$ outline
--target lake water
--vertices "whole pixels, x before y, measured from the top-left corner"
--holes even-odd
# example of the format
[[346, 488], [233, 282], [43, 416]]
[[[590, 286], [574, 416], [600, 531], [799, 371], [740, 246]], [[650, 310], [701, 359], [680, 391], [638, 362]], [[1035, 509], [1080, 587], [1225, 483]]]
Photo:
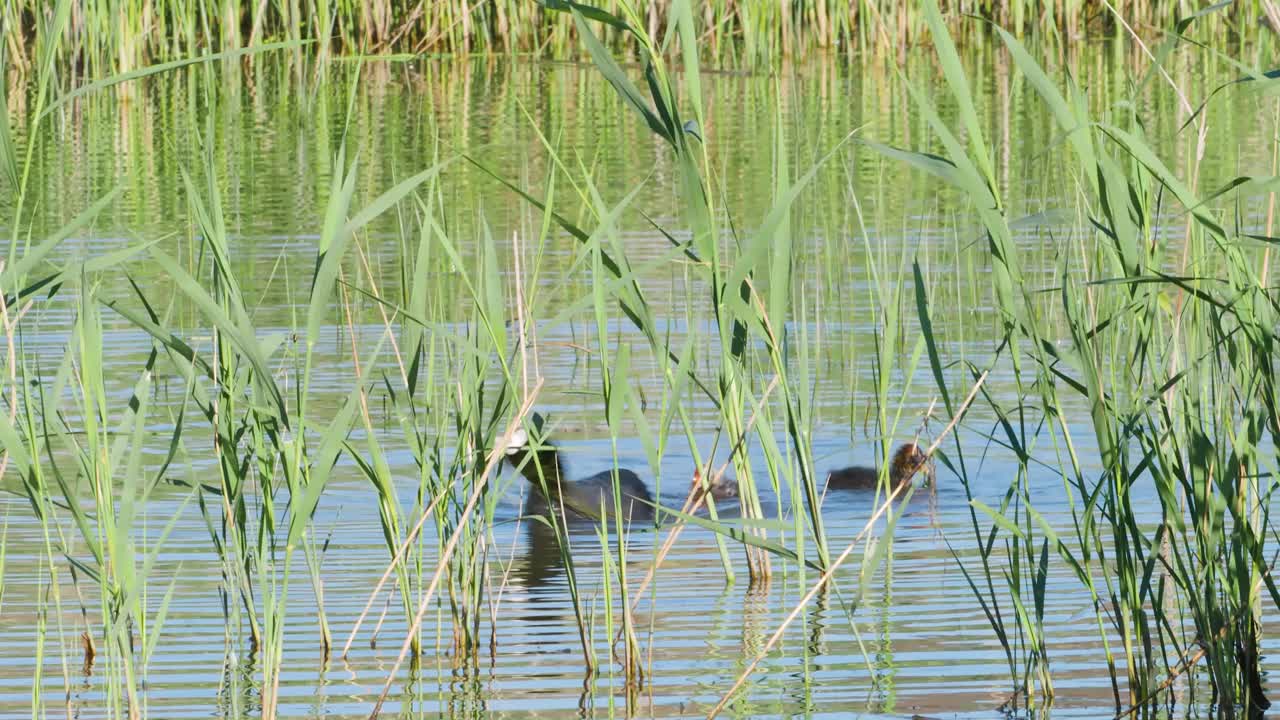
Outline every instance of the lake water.
[[[547, 137], [576, 175], [589, 173], [611, 204], [642, 187], [620, 222], [631, 264], [657, 263], [640, 280], [676, 339], [709, 321], [705, 307], [690, 307], [684, 271], [662, 258], [671, 247], [645, 218], [683, 233], [671, 156], [588, 65], [511, 60], [363, 64], [334, 63], [322, 71], [275, 61], [184, 71], [85, 97], [60, 109], [41, 130], [31, 200], [38, 239], [118, 184], [124, 193], [88, 227], [65, 242], [54, 262], [70, 263], [150, 240], [191, 264], [195, 233], [181, 171], [201, 166], [199, 133], [214, 155], [237, 275], [264, 333], [294, 327], [303, 313], [336, 152], [343, 142], [360, 163], [355, 207], [436, 161], [463, 153], [537, 196], [547, 191]], [[771, 582], [750, 584], [741, 549], [730, 546], [736, 581], [728, 584], [712, 532], [688, 526], [641, 599], [636, 617], [646, 679], [630, 700], [603, 621], [606, 568], [597, 534], [581, 527], [571, 535], [578, 588], [592, 617], [599, 672], [587, 674], [565, 569], [548, 541], [518, 517], [525, 484], [504, 466], [490, 540], [481, 651], [473, 664], [454, 662], [448, 607], [429, 612], [423, 661], [413, 675], [402, 669], [386, 709], [389, 716], [597, 717], [706, 715], [818, 578], [776, 558]], [[731, 717], [996, 716], [1014, 691], [1005, 655], [958, 564], [980, 573], [971, 509], [955, 475], [940, 466], [936, 497], [916, 496], [902, 508], [887, 561], [859, 588], [861, 548], [836, 575], [836, 588], [806, 605], [724, 714]], [[981, 363], [994, 352], [998, 324], [972, 247], [981, 241], [967, 205], [939, 183], [852, 142], [824, 165], [793, 211], [797, 296], [810, 311], [791, 326], [810, 337], [817, 470], [875, 462], [875, 334], [881, 321], [868, 267], [899, 269], [902, 258], [918, 257], [927, 272], [945, 359]], [[939, 151], [899, 77], [879, 61], [852, 68], [833, 61], [790, 67], [778, 74], [705, 73], [706, 135], [726, 220], [748, 233], [771, 207], [778, 142], [797, 176], [853, 132], [898, 146]], [[142, 536], [155, 543], [170, 517], [181, 516], [153, 567], [146, 604], [154, 613], [176, 577], [165, 624], [145, 673], [146, 710], [151, 717], [254, 716], [260, 711], [260, 661], [228, 630], [220, 597], [221, 569], [202, 516], [184, 488], [162, 484], [147, 506]], [[39, 622], [47, 623], [41, 682], [45, 716], [103, 717], [104, 674], [80, 667], [81, 603], [62, 556], [60, 609], [51, 602], [43, 529], [10, 472], [0, 502], [5, 532], [0, 625], [0, 716], [26, 716], [31, 703]], [[579, 349], [595, 328], [589, 306], [566, 323], [539, 325], [540, 411], [552, 416], [571, 477], [622, 465], [635, 469], [668, 505], [680, 506], [695, 462], [679, 430], [654, 472], [634, 432], [610, 439], [603, 413], [599, 359]], [[1054, 160], [1066, 147], [1034, 91], [996, 55], [977, 53], [966, 59], [1003, 191], [1014, 217], [1080, 205], [1077, 185]], [[346, 658], [321, 659], [313, 591], [302, 569], [291, 584], [279, 712], [286, 717], [366, 717], [393, 664], [406, 628], [395, 601], [373, 647], [370, 619]], [[352, 463], [344, 460], [316, 510], [315, 537], [329, 540], [322, 567], [325, 614], [341, 644], [388, 563], [374, 491]], [[1044, 625], [1060, 718], [1113, 714], [1112, 687], [1088, 594], [1057, 557], [1051, 558]], [[493, 233], [510, 288], [512, 239], [537, 239], [543, 218], [531, 206], [462, 159], [447, 168], [435, 202], [458, 244]], [[1217, 187], [1235, 175], [1270, 174], [1271, 128], [1262, 98], [1233, 97], [1216, 106], [1199, 187]], [[1017, 471], [1016, 456], [997, 441], [991, 410], [980, 406], [958, 428], [976, 499], [998, 507]], [[32, 371], [48, 381], [66, 352], [76, 304], [70, 288], [53, 301], [35, 303], [20, 351]], [[572, 237], [551, 233], [536, 286], [548, 319], [591, 292]], [[1056, 80], [1068, 64], [1098, 107], [1124, 100], [1134, 59], [1109, 48], [1050, 64]], [[150, 348], [149, 338], [126, 321], [104, 311], [107, 385], [114, 398], [125, 399]], [[1070, 536], [1073, 521], [1049, 436], [1041, 433], [1027, 482], [1050, 524]], [[333, 329], [319, 349], [316, 413], [330, 413], [352, 388], [348, 330]], [[1167, 91], [1140, 94], [1143, 116], [1174, 171], [1184, 169], [1195, 139], [1174, 134], [1185, 117]], [[822, 510], [833, 553], [853, 541], [874, 509], [872, 492], [832, 492]], [[664, 380], [644, 337], [619, 317], [610, 327], [611, 342], [634, 350], [633, 377], [655, 422]], [[1050, 288], [1072, 225], [1019, 231], [1030, 282]], [[380, 286], [397, 286], [401, 215], [391, 212], [372, 225], [361, 243]], [[910, 439], [936, 395], [926, 363], [909, 377], [904, 359], [892, 379], [896, 399], [911, 380], [894, 440]], [[412, 507], [419, 472], [384, 408], [376, 411], [405, 509]], [[956, 115], [931, 56], [921, 52], [904, 69], [949, 119]], [[187, 429], [193, 459], [176, 475], [218, 482], [206, 425]], [[629, 533], [629, 581], [642, 579], [667, 531]], [[688, 402], [700, 454], [710, 453], [719, 421], [710, 402]], [[1198, 99], [1223, 80], [1179, 56], [1173, 78]], [[1100, 466], [1084, 404], [1067, 405], [1081, 414], [1072, 436], [1092, 482]], [[136, 259], [125, 266], [138, 284], [165, 302], [172, 286], [152, 264]], [[987, 381], [992, 397], [1012, 408], [1019, 400], [1005, 367]], [[470, 297], [440, 298], [441, 319], [460, 326], [470, 315]], [[104, 297], [129, 299], [132, 291], [118, 272], [97, 279]], [[905, 358], [914, 347], [914, 296], [903, 296]], [[353, 331], [359, 343], [375, 344], [381, 328], [372, 312]], [[793, 507], [767, 493], [765, 515], [792, 520]], [[101, 616], [94, 584], [81, 582], [88, 618]], [[1135, 503], [1159, 514], [1150, 484], [1134, 489]], [[1208, 695], [1179, 685], [1180, 714]], [[700, 350], [700, 374], [713, 382], [714, 351]], [[763, 452], [754, 440], [747, 448], [757, 475], [765, 477]], [[159, 440], [148, 460], [163, 458], [165, 421], [153, 418]], [[561, 177], [555, 191], [577, 208], [576, 191]], [[10, 117], [22, 117], [30, 97], [10, 97]], [[208, 332], [179, 304], [193, 337]], [[1170, 215], [1167, 230], [1175, 243], [1182, 220]], [[74, 539], [69, 519], [52, 527]], [[1017, 625], [1005, 595], [1006, 622]], [[9, 223], [13, 200], [0, 203]]]

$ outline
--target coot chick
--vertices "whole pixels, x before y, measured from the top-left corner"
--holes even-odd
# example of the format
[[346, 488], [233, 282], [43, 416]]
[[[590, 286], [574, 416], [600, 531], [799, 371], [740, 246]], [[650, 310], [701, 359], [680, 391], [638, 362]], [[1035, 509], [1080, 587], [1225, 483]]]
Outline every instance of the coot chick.
[[626, 468], [604, 471], [577, 481], [566, 480], [564, 463], [557, 448], [543, 437], [543, 418], [535, 412], [530, 418], [535, 435], [532, 439], [523, 427], [517, 429], [512, 435], [506, 451], [506, 460], [521, 473], [536, 491], [533, 497], [535, 511], [543, 512], [548, 506], [558, 512], [562, 504], [568, 516], [598, 520], [602, 517], [601, 509], [612, 516], [615, 508], [615, 489], [614, 476], [616, 472], [622, 518], [625, 523], [640, 522], [652, 522], [654, 514], [651, 495], [637, 474]]
[[[891, 492], [911, 482], [915, 475], [919, 473], [923, 475], [923, 484], [927, 485], [933, 483], [934, 467], [931, 458], [925, 454], [919, 446], [913, 442], [900, 445], [891, 459], [889, 471], [889, 488]], [[862, 466], [854, 466], [831, 471], [828, 476], [827, 486], [832, 489], [874, 489], [879, 484], [880, 472], [877, 468]]]
[[704, 483], [700, 469], [695, 469], [692, 480], [692, 492], [700, 492], [705, 489], [708, 495], [717, 501], [735, 498], [739, 495], [738, 485], [735, 479], [726, 477], [722, 474], [715, 474], [704, 488]]

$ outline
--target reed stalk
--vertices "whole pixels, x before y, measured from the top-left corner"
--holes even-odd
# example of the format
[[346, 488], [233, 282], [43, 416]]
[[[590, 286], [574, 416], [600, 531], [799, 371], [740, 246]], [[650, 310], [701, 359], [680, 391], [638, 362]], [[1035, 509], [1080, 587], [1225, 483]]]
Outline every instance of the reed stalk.
[[[1191, 159], [1184, 178], [1171, 171], [1148, 144], [1146, 129], [1132, 104], [1099, 116], [1074, 86], [1064, 94], [1010, 31], [995, 29], [1010, 55], [1069, 139], [1060, 161], [1071, 166], [1089, 200], [1093, 236], [1072, 251], [1086, 261], [1082, 270], [1062, 264], [1051, 296], [1059, 301], [1062, 323], [1046, 323], [1041, 297], [1017, 289], [1025, 286], [967, 87], [936, 6], [927, 11], [944, 73], [965, 125], [966, 147], [918, 92], [915, 100], [948, 153], [944, 159], [877, 145], [875, 149], [940, 177], [967, 195], [983, 225], [995, 274], [994, 295], [1003, 317], [1004, 341], [995, 356], [1007, 351], [1016, 379], [1027, 373], [1039, 389], [1029, 396], [1019, 380], [1017, 415], [988, 398], [1008, 446], [1018, 453], [1022, 478], [1033, 451], [1021, 410], [1039, 400], [1042, 422], [1050, 425], [1076, 522], [1075, 545], [1067, 545], [1043, 519], [1024, 480], [1013, 482], [1000, 509], [970, 500], [994, 522], [989, 538], [1007, 532], [1007, 589], [1018, 618], [1023, 671], [1017, 672], [1007, 626], [997, 611], [987, 552], [982, 555], [987, 597], [969, 580], [1007, 652], [1016, 685], [1033, 702], [1033, 678], [1051, 702], [1053, 689], [1042, 628], [1044, 583], [1050, 548], [1066, 562], [1096, 601], [1096, 624], [1112, 669], [1116, 708], [1145, 709], [1184, 667], [1189, 649], [1170, 657], [1163, 648], [1199, 646], [1219, 715], [1255, 715], [1270, 705], [1263, 693], [1257, 647], [1264, 586], [1274, 605], [1280, 605], [1261, 546], [1270, 525], [1265, 500], [1275, 484], [1262, 482], [1258, 443], [1278, 437], [1273, 361], [1276, 300], [1266, 284], [1265, 254], [1249, 246], [1249, 231], [1223, 224], [1217, 202], [1242, 200], [1237, 188], [1268, 188], [1275, 178], [1238, 178], [1208, 197], [1195, 188], [1214, 98], [1196, 110], [1163, 66], [1197, 17], [1187, 18], [1155, 48], [1131, 36], [1151, 65], [1144, 79], [1175, 94], [1182, 109]], [[1097, 479], [1084, 476], [1060, 397], [1063, 392], [1084, 399], [1104, 471]], [[1173, 202], [1185, 212], [1181, 248], [1168, 248], [1157, 234], [1162, 203]], [[1134, 503], [1132, 491], [1142, 483], [1153, 483], [1160, 501], [1161, 519], [1155, 527]], [[1109, 645], [1112, 629], [1118, 636], [1124, 670], [1117, 672]], [[1194, 636], [1183, 637], [1177, 613], [1184, 607], [1195, 625]], [[1200, 262], [1216, 258], [1197, 275], [1188, 275], [1188, 259]], [[933, 372], [943, 393], [946, 385], [936, 358]], [[1263, 76], [1247, 66], [1245, 83]]]
[[[0, 37], [22, 69], [33, 66], [43, 47], [56, 47], [65, 58], [79, 60], [95, 75], [124, 73], [152, 62], [183, 58], [209, 50], [232, 51], [265, 41], [315, 39], [320, 55], [415, 54], [532, 54], [556, 58], [577, 58], [585, 38], [569, 14], [555, 11], [575, 8], [598, 17], [633, 17], [632, 25], [651, 37], [664, 37], [679, 25], [682, 13], [680, 0], [637, 0], [630, 11], [628, 0], [604, 0], [597, 5], [559, 0], [474, 2], [453, 0], [425, 3], [400, 0], [297, 2], [154, 0], [143, 5], [94, 0], [77, 3], [69, 25], [54, 35], [49, 21], [56, 11], [41, 0], [16, 0], [5, 5]], [[699, 44], [705, 57], [731, 64], [768, 64], [818, 53], [854, 58], [868, 50], [902, 55], [903, 48], [927, 42], [932, 32], [921, 5], [874, 0], [755, 4], [746, 0], [714, 0], [700, 6]], [[981, 44], [990, 37], [987, 23], [962, 23], [960, 17], [978, 17], [1020, 35], [1032, 35], [1059, 49], [1086, 36], [1090, 41], [1124, 32], [1105, 0], [1052, 2], [1042, 6], [1020, 1], [945, 0], [942, 9], [965, 44]], [[1204, 41], [1218, 44], [1246, 42], [1273, 43], [1270, 8], [1255, 0], [1234, 3], [1201, 21]], [[1125, 18], [1135, 28], [1165, 27], [1187, 15], [1186, 5], [1174, 0], [1124, 5]], [[644, 57], [621, 24], [610, 24], [597, 31], [601, 41], [612, 50]], [[876, 31], [880, 22], [889, 32]]]

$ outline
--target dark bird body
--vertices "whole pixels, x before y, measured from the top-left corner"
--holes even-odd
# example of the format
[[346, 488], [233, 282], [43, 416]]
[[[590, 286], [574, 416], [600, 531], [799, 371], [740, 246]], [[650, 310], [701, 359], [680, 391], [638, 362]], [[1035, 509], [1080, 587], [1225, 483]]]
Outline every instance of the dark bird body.
[[[891, 460], [888, 474], [889, 490], [892, 491], [909, 484], [918, 473], [924, 473], [926, 485], [933, 482], [934, 469], [931, 459], [914, 443], [905, 443], [898, 447]], [[853, 466], [831, 471], [828, 475], [827, 484], [828, 489], [875, 489], [880, 481], [880, 471], [875, 467]]]
[[[888, 471], [890, 492], [910, 483], [917, 474], [924, 474], [924, 485], [932, 484], [934, 476], [934, 467], [931, 459], [914, 443], [906, 443], [898, 447], [891, 460]], [[864, 466], [853, 466], [831, 471], [827, 477], [827, 490], [868, 490], [877, 488], [880, 481], [880, 472], [877, 468]], [[716, 500], [736, 498], [739, 493], [738, 482], [734, 479], [718, 475], [704, 484], [700, 471], [695, 470], [693, 478], [694, 492], [704, 492]]]
[[[564, 465], [558, 449], [544, 438], [530, 437], [522, 427], [514, 433], [506, 450], [506, 460], [522, 474], [534, 489], [529, 508], [532, 513], [546, 514], [549, 509], [559, 514], [562, 506], [566, 516], [598, 520], [607, 515], [612, 516], [619, 508], [624, 523], [653, 522], [652, 496], [637, 473], [625, 468], [604, 471], [576, 481], [566, 479]], [[541, 434], [542, 418], [536, 414], [531, 418], [536, 432]]]

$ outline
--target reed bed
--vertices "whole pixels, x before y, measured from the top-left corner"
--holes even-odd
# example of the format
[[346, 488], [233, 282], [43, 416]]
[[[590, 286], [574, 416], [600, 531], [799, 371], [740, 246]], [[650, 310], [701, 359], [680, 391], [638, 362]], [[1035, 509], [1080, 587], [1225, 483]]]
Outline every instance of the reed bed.
[[[997, 30], [1011, 57], [1070, 140], [1054, 160], [1075, 168], [1093, 229], [1075, 240], [1052, 286], [1028, 292], [1010, 230], [1011, 224], [964, 73], [937, 8], [927, 3], [938, 56], [963, 126], [963, 137], [941, 122], [931, 101], [916, 92], [917, 106], [945, 151], [938, 157], [874, 144], [877, 150], [945, 180], [969, 198], [988, 245], [1004, 338], [993, 363], [1006, 354], [1019, 395], [1012, 408], [991, 398], [1000, 442], [1017, 451], [1022, 467], [999, 509], [971, 501], [994, 526], [985, 545], [975, 517], [979, 546], [992, 549], [999, 533], [1005, 535], [1004, 593], [1012, 604], [1014, 624], [999, 612], [1000, 597], [986, 551], [982, 556], [981, 580], [970, 584], [1007, 652], [1016, 692], [1031, 707], [1053, 701], [1051, 652], [1042, 641], [1045, 576], [1052, 552], [1071, 568], [1095, 601], [1097, 626], [1111, 672], [1117, 713], [1148, 713], [1174, 680], [1201, 662], [1218, 716], [1258, 716], [1268, 707], [1257, 661], [1262, 615], [1280, 606], [1265, 550], [1280, 417], [1275, 413], [1274, 334], [1279, 306], [1270, 268], [1274, 176], [1238, 177], [1215, 191], [1196, 190], [1217, 91], [1196, 107], [1162, 69], [1195, 17], [1184, 21], [1161, 43], [1149, 49], [1148, 80], [1179, 96], [1189, 160], [1177, 174], [1152, 150], [1147, 129], [1132, 105], [1114, 112], [1092, 108], [1073, 87], [1051, 78], [1010, 32]], [[1025, 478], [1040, 431], [1046, 426], [1076, 522], [1072, 543], [1044, 521]], [[1084, 398], [1104, 471], [1094, 478], [1082, 473], [1065, 396]], [[1262, 189], [1265, 224], [1250, 228], [1241, 222], [1242, 207], [1258, 200], [1239, 188]], [[1130, 493], [1141, 483], [1154, 483], [1159, 497], [1159, 519], [1137, 506]], [[1246, 67], [1243, 77], [1221, 89], [1242, 92], [1273, 82], [1259, 70]], [[1161, 212], [1172, 205], [1184, 218], [1176, 235], [1159, 233]], [[950, 406], [941, 360], [932, 348], [929, 357], [946, 405]], [[957, 437], [955, 469], [965, 483], [964, 448]]]
[[[411, 692], [429, 652], [449, 659], [454, 677], [475, 678], [499, 624], [506, 585], [494, 545], [497, 504], [513, 482], [500, 472], [508, 439], [546, 398], [538, 329], [572, 325], [616, 461], [619, 437], [636, 436], [658, 489], [691, 479], [662, 476], [662, 455], [683, 438], [700, 468], [724, 452], [740, 485], [739, 518], [665, 507], [653, 532], [628, 532], [608, 517], [585, 533], [562, 516], [531, 519], [564, 568], [586, 675], [617, 674], [632, 713], [653, 665], [653, 623], [636, 611], [684, 522], [714, 532], [726, 580], [755, 592], [781, 576], [804, 591], [707, 712], [713, 716], [751, 692], [751, 676], [806, 607], [833, 594], [849, 609], [892, 554], [892, 531], [906, 504], [880, 491], [865, 529], [837, 545], [825, 526], [812, 438], [823, 411], [813, 392], [830, 352], [820, 336], [823, 315], [801, 273], [797, 214], [812, 206], [857, 239], [865, 297], [857, 299], [872, 338], [872, 388], [841, 389], [866, 397], [865, 422], [881, 456], [920, 430], [919, 394], [937, 395], [936, 458], [968, 495], [975, 552], [953, 554], [1007, 659], [1011, 705], [1049, 708], [1056, 693], [1045, 616], [1047, 577], [1058, 562], [1078, 580], [1111, 675], [1115, 712], [1151, 714], [1174, 678], [1201, 672], [1217, 715], [1256, 715], [1267, 706], [1260, 678], [1262, 622], [1280, 603], [1270, 571], [1270, 506], [1280, 425], [1274, 371], [1278, 300], [1270, 265], [1274, 176], [1240, 177], [1207, 191], [1198, 173], [1222, 97], [1274, 89], [1274, 78], [1238, 59], [1239, 81], [1208, 89], [1180, 86], [1165, 65], [1186, 48], [1182, 34], [1242, 32], [1250, 3], [1178, 21], [1156, 46], [1126, 35], [1146, 62], [1143, 76], [1118, 80], [1127, 102], [1096, 102], [1067, 75], [1047, 70], [1012, 30], [1083, 32], [1089, 2], [1051, 16], [1017, 4], [923, 5], [913, 10], [815, 4], [746, 33], [747, 5], [618, 4], [616, 13], [564, 3], [436, 7], [450, 22], [382, 4], [308, 6], [225, 2], [194, 20], [165, 4], [112, 15], [109, 22], [160, 28], [112, 46], [103, 7], [62, 1], [49, 11], [22, 7], [7, 42], [32, 40], [33, 84], [0, 129], [9, 250], [0, 271], [0, 322], [5, 340], [0, 466], [41, 523], [41, 578], [48, 582], [35, 652], [33, 715], [51, 711], [57, 700], [42, 696], [45, 638], [83, 637], [83, 663], [100, 669], [107, 717], [147, 715], [148, 669], [181, 579], [157, 564], [178, 522], [199, 516], [217, 567], [227, 662], [253, 657], [249, 677], [230, 679], [233, 712], [276, 717], [290, 631], [307, 626], [327, 658], [380, 638], [386, 615], [398, 653], [370, 707]], [[39, 183], [41, 124], [54, 121], [69, 56], [90, 70], [219, 47], [225, 54], [278, 37], [291, 54], [310, 36], [335, 37], [322, 51], [391, 51], [439, 31], [449, 51], [583, 53], [608, 83], [625, 125], [603, 143], [655, 142], [668, 207], [641, 207], [641, 188], [616, 189], [592, 162], [517, 102], [545, 163], [515, 179], [479, 157], [453, 155], [437, 136], [432, 151], [384, 186], [364, 181], [373, 152], [357, 153], [361, 66], [344, 68], [353, 97], [336, 108], [321, 94], [308, 108], [324, 145], [325, 174], [300, 191], [323, 197], [301, 276], [283, 257], [261, 289], [235, 263], [226, 175], [216, 150], [219, 69], [206, 61], [187, 68], [185, 147], [169, 177], [181, 188], [189, 230], [177, 239], [129, 241], [79, 261], [62, 261], [56, 249], [119, 200], [123, 188], [101, 189], [85, 211], [40, 237], [33, 218], [60, 193]], [[719, 51], [773, 57], [813, 45], [852, 46], [862, 12], [877, 17], [865, 44], [928, 37], [945, 90], [934, 95], [901, 77], [914, 143], [901, 148], [855, 130], [798, 161], [781, 105], [755, 168], [770, 179], [768, 204], [743, 225], [708, 137], [705, 35], [724, 33]], [[1015, 216], [1018, 168], [990, 133], [952, 36], [954, 30], [993, 38], [1029, 91], [1048, 107], [1057, 141], [1035, 160], [1042, 183], [1070, 178], [1081, 201], [1054, 215]], [[860, 197], [826, 181], [869, 157], [915, 169], [961, 198], [967, 219], [955, 221], [955, 284], [922, 255], [876, 243]], [[313, 521], [335, 475], [360, 477], [376, 510], [387, 566], [359, 621], [336, 637], [325, 612], [328, 533]], [[506, 188], [534, 222], [508, 245], [481, 216], [461, 233], [444, 174], [461, 165]], [[986, 504], [973, 493], [976, 447], [1006, 446], [1019, 460], [1000, 504]], [[43, 309], [58, 306], [73, 318], [55, 368], [23, 350]], [[1048, 466], [1061, 478], [1074, 525], [1053, 527], [1031, 483], [1031, 468]], [[105, 369], [107, 331], [124, 327], [142, 342], [127, 384]], [[1062, 231], [1041, 275], [1026, 267], [1017, 233]], [[668, 246], [641, 258], [628, 243], [624, 220], [642, 216]], [[1170, 25], [1170, 6], [1113, 7], [1128, 25]], [[1146, 93], [1177, 96], [1178, 116], [1149, 122], [1138, 111]], [[574, 563], [589, 550], [600, 557], [602, 592], [581, 587]], [[1188, 152], [1173, 170], [1152, 148], [1154, 132], [1173, 135]], [[180, 510], [147, 536], [155, 493], [180, 497]], [[848, 268], [847, 235], [831, 234], [815, 261]], [[1130, 492], [1141, 482], [1156, 488], [1158, 511], [1135, 507]], [[697, 442], [696, 411], [711, 415], [718, 430], [710, 448]], [[1094, 436], [1102, 472], [1079, 456], [1081, 427]], [[273, 325], [258, 309], [283, 298], [288, 322]], [[406, 455], [417, 476], [396, 478], [394, 453]], [[0, 577], [10, 571], [8, 534], [0, 534]], [[152, 78], [158, 65], [95, 86]], [[672, 333], [669, 309], [684, 308], [686, 329]], [[537, 42], [505, 33], [523, 18]], [[966, 319], [959, 305], [993, 312]], [[335, 367], [341, 393], [323, 384]], [[997, 22], [954, 19], [962, 10]], [[538, 279], [563, 277], [555, 293]], [[859, 572], [838, 572], [860, 555]], [[571, 247], [553, 261], [552, 242]]]
[[[151, 63], [252, 46], [269, 41], [317, 40], [322, 52], [343, 55], [382, 54], [525, 54], [564, 59], [582, 58], [581, 32], [561, 10], [574, 6], [588, 11], [595, 5], [556, 0], [422, 1], [396, 0], [296, 2], [149, 0], [136, 3], [90, 0], [73, 4], [57, 39], [50, 36], [55, 5], [37, 0], [6, 3], [0, 25], [11, 65], [28, 69], [43, 48], [52, 45], [90, 77], [125, 72]], [[920, 5], [879, 0], [755, 3], [742, 0], [714, 0], [696, 8], [700, 53], [726, 66], [766, 64], [821, 51], [850, 57], [867, 49], [903, 53], [911, 45], [928, 42], [929, 28]], [[1101, 0], [1056, 0], [1050, 3], [949, 0], [941, 5], [947, 18], [979, 17], [1017, 34], [1034, 34], [1062, 48], [1087, 37], [1092, 41], [1124, 31], [1117, 17], [1147, 33], [1194, 14], [1196, 7], [1177, 1], [1107, 3]], [[1280, 6], [1271, 0], [1241, 0], [1200, 23], [1201, 39], [1214, 44], [1248, 42], [1269, 37], [1280, 25]], [[657, 39], [676, 26], [679, 4], [670, 0], [648, 0], [631, 5], [609, 0], [599, 5], [603, 17], [624, 17]], [[596, 34], [605, 45], [635, 60], [645, 54], [621, 24], [605, 23]], [[990, 38], [990, 24], [956, 22], [955, 29], [972, 45]]]

